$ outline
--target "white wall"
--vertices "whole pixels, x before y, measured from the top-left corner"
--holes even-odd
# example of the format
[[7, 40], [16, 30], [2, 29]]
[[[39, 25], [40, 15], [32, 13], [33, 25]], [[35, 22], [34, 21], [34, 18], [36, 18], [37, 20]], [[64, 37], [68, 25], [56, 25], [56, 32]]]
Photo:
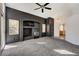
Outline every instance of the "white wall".
[[54, 21], [54, 35], [55, 37], [59, 37], [59, 28], [60, 24], [64, 24], [66, 19], [72, 15], [72, 12], [69, 6], [69, 4], [55, 4], [54, 13], [56, 14], [54, 15], [53, 16], [55, 20]]
[[66, 22], [66, 29], [65, 27], [66, 31], [66, 40], [71, 43], [74, 44], [79, 45], [79, 13], [78, 15], [74, 14], [74, 15], [68, 18]]

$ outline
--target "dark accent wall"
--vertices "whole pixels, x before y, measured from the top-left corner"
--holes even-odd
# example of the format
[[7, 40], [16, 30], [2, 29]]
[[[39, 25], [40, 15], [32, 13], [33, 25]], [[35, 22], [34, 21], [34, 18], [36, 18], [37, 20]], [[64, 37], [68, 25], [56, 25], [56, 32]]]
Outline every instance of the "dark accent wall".
[[53, 38], [54, 34], [54, 18], [49, 17], [45, 20], [46, 22], [46, 36], [52, 36]]
[[[45, 20], [45, 19], [34, 15], [30, 14], [17, 10], [7, 7], [6, 8], [6, 13], [7, 11], [6, 16], [6, 23], [7, 29], [6, 27], [7, 32], [6, 30], [7, 34], [7, 38], [6, 43], [17, 42], [18, 41], [22, 41], [23, 40], [20, 34], [22, 34], [22, 29], [21, 31], [22, 27], [22, 20], [31, 20], [38, 21], [40, 24], [40, 36], [41, 38], [42, 31], [42, 27], [41, 27]], [[20, 22], [19, 26], [20, 24], [20, 30], [18, 35], [9, 35], [9, 19], [19, 20]]]

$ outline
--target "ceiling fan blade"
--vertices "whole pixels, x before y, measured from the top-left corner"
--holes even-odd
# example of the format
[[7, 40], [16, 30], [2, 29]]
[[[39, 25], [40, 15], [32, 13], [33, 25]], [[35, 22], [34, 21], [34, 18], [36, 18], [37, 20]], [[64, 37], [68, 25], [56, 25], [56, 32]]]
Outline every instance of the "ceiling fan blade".
[[42, 14], [44, 11], [44, 9], [42, 9]]
[[46, 4], [43, 5], [46, 6], [50, 3], [46, 3]]
[[51, 10], [53, 8], [45, 7], [45, 9]]
[[41, 9], [39, 8], [41, 7], [34, 9], [35, 10]]
[[42, 6], [38, 3], [35, 3], [40, 6]]

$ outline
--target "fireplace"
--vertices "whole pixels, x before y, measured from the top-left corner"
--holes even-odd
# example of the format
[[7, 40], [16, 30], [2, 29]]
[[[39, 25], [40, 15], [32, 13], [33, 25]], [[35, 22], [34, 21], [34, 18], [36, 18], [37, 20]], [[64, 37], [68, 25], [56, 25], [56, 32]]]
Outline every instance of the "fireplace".
[[25, 37], [32, 36], [32, 28], [24, 28], [23, 31], [23, 36]]
[[40, 34], [40, 26], [38, 25], [41, 25], [37, 22], [33, 21], [23, 21], [23, 40], [25, 40], [38, 37], [40, 36], [39, 32]]

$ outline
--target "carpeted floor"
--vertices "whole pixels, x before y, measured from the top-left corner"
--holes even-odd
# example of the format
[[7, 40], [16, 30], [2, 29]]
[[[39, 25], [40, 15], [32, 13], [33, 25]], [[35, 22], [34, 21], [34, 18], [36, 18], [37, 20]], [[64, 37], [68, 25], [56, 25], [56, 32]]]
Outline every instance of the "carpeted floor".
[[2, 56], [77, 56], [75, 55], [79, 56], [79, 46], [75, 46], [71, 44], [64, 41], [58, 39], [54, 39], [49, 37], [44, 37], [40, 38], [27, 40], [20, 42], [13, 43], [6, 45], [2, 54]]

